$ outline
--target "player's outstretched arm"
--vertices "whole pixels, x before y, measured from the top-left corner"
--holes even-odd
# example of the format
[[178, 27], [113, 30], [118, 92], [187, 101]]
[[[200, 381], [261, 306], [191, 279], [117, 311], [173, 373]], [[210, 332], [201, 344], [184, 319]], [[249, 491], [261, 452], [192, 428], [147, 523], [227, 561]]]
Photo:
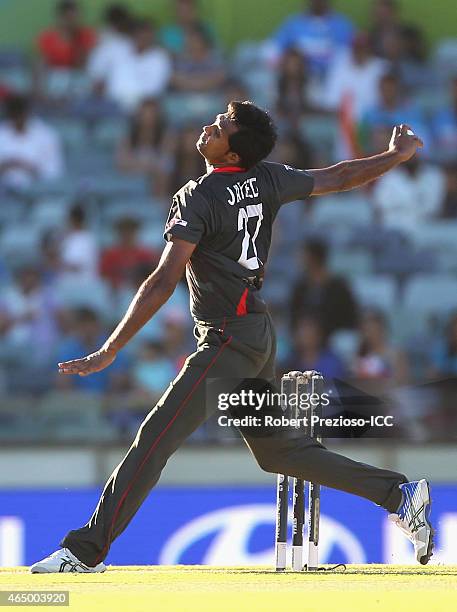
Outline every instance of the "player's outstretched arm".
[[118, 351], [139, 331], [171, 296], [183, 274], [187, 263], [197, 245], [173, 237], [171, 242], [167, 242], [156, 270], [142, 283], [121, 321], [103, 346], [97, 351], [83, 358], [57, 364], [60, 372], [66, 374], [77, 374], [84, 376], [102, 370], [110, 365], [114, 360]]
[[314, 186], [311, 195], [321, 195], [334, 192], [346, 191], [361, 186], [374, 180], [399, 164], [410, 159], [423, 144], [421, 140], [414, 134], [409, 126], [403, 124], [394, 128], [388, 149], [384, 152], [371, 157], [341, 162], [333, 166], [327, 168], [307, 170], [314, 178]]

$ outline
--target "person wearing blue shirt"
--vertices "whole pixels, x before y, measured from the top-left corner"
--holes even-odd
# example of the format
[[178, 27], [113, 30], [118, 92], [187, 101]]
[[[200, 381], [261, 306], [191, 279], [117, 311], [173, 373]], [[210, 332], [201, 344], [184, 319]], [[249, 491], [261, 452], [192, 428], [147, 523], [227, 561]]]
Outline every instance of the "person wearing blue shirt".
[[[72, 334], [65, 338], [58, 349], [57, 357], [59, 362], [67, 359], [73, 359], [88, 351], [92, 351], [104, 341], [106, 336], [96, 313], [88, 308], [79, 308], [75, 314], [75, 326]], [[69, 384], [79, 390], [94, 393], [105, 393], [110, 391], [115, 380], [127, 372], [129, 361], [125, 354], [119, 354], [120, 359], [116, 359], [109, 369], [100, 371], [89, 377], [75, 377], [70, 380], [58, 378], [59, 387], [67, 388]]]
[[380, 100], [378, 104], [367, 110], [363, 117], [361, 122], [362, 132], [368, 135], [368, 139], [372, 145], [376, 134], [389, 130], [391, 125], [399, 122], [413, 126], [416, 131], [421, 134], [421, 137], [424, 143], [424, 153], [427, 154], [430, 143], [430, 137], [428, 127], [423, 112], [413, 101], [405, 99], [401, 81], [397, 73], [391, 71], [381, 77], [379, 85]]
[[310, 69], [316, 76], [323, 77], [330, 63], [341, 48], [347, 48], [351, 43], [354, 35], [355, 29], [351, 21], [343, 15], [332, 11], [329, 0], [310, 0], [306, 4], [308, 9], [299, 14], [289, 16], [281, 25], [272, 38], [272, 42], [275, 55], [280, 55], [287, 49], [292, 47], [300, 50], [307, 59]]

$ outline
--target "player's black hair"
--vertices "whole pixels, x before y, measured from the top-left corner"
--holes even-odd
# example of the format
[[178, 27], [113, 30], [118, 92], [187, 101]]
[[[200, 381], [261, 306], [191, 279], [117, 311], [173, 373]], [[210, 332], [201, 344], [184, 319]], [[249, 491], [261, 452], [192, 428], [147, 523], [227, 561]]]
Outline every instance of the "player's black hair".
[[240, 164], [243, 168], [250, 169], [270, 154], [276, 142], [277, 137], [277, 133], [275, 125], [269, 114], [264, 110], [259, 108], [249, 101], [231, 101], [228, 105], [228, 115], [229, 119], [235, 122], [239, 129], [229, 136], [229, 145], [231, 150], [239, 155], [240, 159]]

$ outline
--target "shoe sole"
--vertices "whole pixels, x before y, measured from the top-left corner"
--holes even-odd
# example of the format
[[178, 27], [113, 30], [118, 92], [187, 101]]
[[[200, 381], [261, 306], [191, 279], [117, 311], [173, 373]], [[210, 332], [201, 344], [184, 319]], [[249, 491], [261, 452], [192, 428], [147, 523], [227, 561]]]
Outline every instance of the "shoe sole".
[[425, 519], [430, 530], [430, 533], [427, 548], [426, 554], [420, 557], [419, 561], [421, 565], [426, 565], [430, 559], [433, 555], [434, 541], [434, 534], [435, 532], [429, 520], [429, 517], [431, 509], [431, 504], [432, 502], [430, 492], [430, 486], [427, 480], [426, 482], [428, 495], [428, 503], [427, 507], [425, 511]]
[[89, 574], [99, 573], [103, 573], [105, 572], [107, 568], [105, 568], [102, 570], [91, 572], [65, 572], [53, 571], [47, 570], [43, 568], [34, 569], [30, 568], [30, 570], [29, 570], [31, 574], [37, 574], [68, 573]]

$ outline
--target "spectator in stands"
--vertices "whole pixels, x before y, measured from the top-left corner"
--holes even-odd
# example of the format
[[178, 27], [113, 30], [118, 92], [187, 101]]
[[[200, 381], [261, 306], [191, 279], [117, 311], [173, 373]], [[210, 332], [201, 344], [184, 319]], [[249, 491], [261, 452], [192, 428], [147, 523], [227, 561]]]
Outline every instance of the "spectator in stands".
[[450, 316], [447, 323], [444, 337], [439, 339], [434, 346], [431, 355], [431, 365], [429, 373], [429, 377], [450, 376], [457, 376], [457, 311]]
[[149, 267], [151, 273], [158, 261], [158, 254], [151, 249], [142, 245], [138, 241], [138, 236], [139, 222], [135, 219], [131, 217], [125, 217], [118, 220], [116, 224], [117, 236], [117, 240], [114, 244], [103, 251], [100, 263], [100, 273], [111, 285], [114, 289], [118, 289], [122, 285], [127, 285], [135, 274], [136, 269], [140, 266]]
[[80, 283], [82, 288], [85, 282], [92, 280], [98, 276], [98, 248], [96, 236], [87, 226], [86, 219], [86, 213], [83, 204], [78, 202], [71, 209], [69, 214], [67, 230], [61, 242], [60, 251], [61, 270], [60, 274], [60, 278], [74, 283]]
[[388, 337], [388, 326], [386, 318], [382, 312], [374, 309], [365, 312], [362, 316], [360, 324], [360, 340], [357, 354], [352, 365], [352, 369], [356, 378], [365, 379], [392, 379], [399, 383], [406, 383], [408, 379], [408, 364], [405, 355], [392, 344]]
[[439, 158], [443, 160], [457, 160], [457, 77], [455, 77], [451, 84], [450, 99], [450, 103], [436, 112], [432, 120], [432, 126], [434, 141], [434, 150], [438, 151]]
[[367, 110], [378, 105], [379, 99], [379, 85], [382, 75], [387, 72], [388, 66], [385, 61], [374, 56], [371, 47], [371, 42], [368, 35], [364, 32], [359, 32], [353, 39], [351, 49], [338, 54], [330, 65], [324, 91], [323, 104], [329, 110], [339, 112], [345, 103], [348, 107], [350, 115], [353, 120], [358, 121], [365, 114]]
[[164, 353], [171, 361], [175, 369], [175, 375], [179, 372], [184, 363], [190, 349], [189, 338], [189, 319], [185, 310], [176, 307], [168, 310], [164, 318], [162, 340]]
[[307, 62], [301, 52], [298, 49], [290, 48], [283, 51], [278, 68], [277, 81], [276, 110], [282, 119], [292, 125], [296, 125], [304, 113], [312, 110], [312, 105], [309, 98], [309, 91], [311, 76], [308, 70]]
[[175, 0], [174, 5], [175, 21], [172, 23], [163, 27], [160, 32], [160, 41], [173, 55], [183, 54], [186, 43], [186, 36], [188, 32], [196, 28], [204, 32], [207, 39], [214, 43], [214, 38], [210, 26], [199, 17], [198, 4], [196, 0]]
[[186, 32], [184, 50], [177, 56], [172, 81], [173, 88], [179, 92], [194, 92], [198, 93], [214, 91], [223, 86], [226, 77], [226, 73], [224, 65], [220, 58], [213, 49], [211, 40], [203, 27], [194, 27]]
[[159, 97], [165, 92], [168, 86], [172, 71], [171, 62], [167, 52], [160, 46], [156, 42], [155, 26], [147, 20], [138, 20], [132, 26], [133, 46], [130, 52], [119, 58], [111, 71], [106, 85], [108, 96], [126, 110], [132, 110], [137, 107], [141, 100], [147, 97]]
[[[58, 349], [58, 363], [71, 359], [75, 359], [84, 354], [93, 352], [105, 341], [107, 334], [96, 312], [88, 308], [79, 308], [73, 312], [73, 323], [71, 332], [62, 340]], [[121, 352], [117, 356], [110, 368], [86, 377], [75, 376], [67, 377], [58, 375], [56, 379], [56, 386], [61, 389], [76, 389], [93, 393], [107, 393], [120, 384], [121, 379], [125, 377], [128, 371], [129, 361], [125, 354]]]
[[142, 101], [130, 121], [130, 127], [126, 138], [123, 138], [118, 147], [117, 154], [117, 164], [120, 170], [127, 173], [141, 174], [151, 178], [153, 193], [159, 197], [165, 197], [169, 192], [170, 175], [173, 167], [172, 151], [173, 147], [173, 140], [169, 131], [158, 100], [147, 98]]
[[188, 181], [202, 175], [206, 172], [206, 167], [202, 159], [195, 146], [195, 143], [201, 131], [201, 127], [197, 127], [192, 125], [185, 125], [178, 132], [175, 144], [174, 163], [174, 168], [171, 182], [172, 192], [176, 191], [184, 184]]
[[378, 56], [386, 58], [388, 41], [392, 36], [397, 34], [401, 27], [399, 12], [398, 0], [373, 0], [372, 6], [371, 33], [371, 37], [374, 51]]
[[310, 145], [298, 131], [294, 130], [288, 130], [281, 134], [281, 136], [271, 156], [272, 160], [278, 163], [288, 164], [293, 167], [300, 168], [309, 168], [313, 167], [313, 151]]
[[325, 377], [332, 378], [340, 378], [344, 376], [345, 372], [344, 365], [337, 355], [328, 347], [320, 317], [316, 314], [303, 314], [296, 320], [292, 337], [294, 347], [291, 354], [286, 359], [281, 369], [285, 371], [298, 370], [302, 371], [311, 370], [316, 370], [322, 373]]
[[424, 151], [426, 151], [430, 141], [429, 131], [423, 114], [414, 102], [407, 99], [405, 90], [402, 86], [398, 73], [389, 71], [380, 78], [379, 85], [379, 102], [369, 109], [364, 115], [361, 122], [361, 129], [364, 135], [366, 149], [370, 151], [378, 151], [385, 148], [386, 142], [391, 137], [392, 126], [403, 123], [409, 125], [420, 137], [423, 141], [425, 146]]
[[432, 66], [428, 63], [428, 51], [424, 33], [422, 29], [412, 25], [404, 25], [400, 31], [402, 55], [397, 65], [393, 62], [393, 68], [398, 70], [401, 80], [407, 92], [413, 94], [435, 83], [435, 79]]
[[[22, 266], [15, 274], [15, 284], [3, 291], [0, 300], [3, 312], [8, 315], [8, 333], [4, 339], [8, 344], [11, 350], [22, 354], [22, 358], [29, 360], [29, 364], [41, 361], [43, 365], [54, 357], [53, 351], [58, 339], [57, 318], [58, 306], [57, 299], [52, 289], [45, 286], [38, 268], [34, 264]], [[39, 347], [38, 351], [31, 353], [31, 347]]]
[[169, 383], [176, 375], [176, 368], [172, 361], [166, 354], [162, 342], [146, 341], [139, 347], [138, 356], [132, 369], [132, 377], [135, 388], [136, 399], [143, 403], [147, 403], [150, 406], [157, 402], [157, 401], [166, 389]]
[[376, 182], [372, 194], [373, 202], [382, 224], [386, 227], [402, 230], [412, 235], [417, 226], [426, 222], [439, 214], [441, 204], [444, 198], [445, 190], [445, 179], [443, 171], [439, 168], [423, 162], [419, 154], [415, 156], [402, 165], [383, 176]]
[[351, 289], [343, 278], [333, 275], [328, 268], [328, 247], [321, 239], [313, 239], [305, 243], [303, 251], [305, 273], [295, 284], [292, 290], [290, 306], [292, 329], [294, 329], [297, 322], [304, 313], [309, 312], [319, 313], [324, 338], [328, 338], [333, 332], [343, 329], [353, 329], [357, 324], [357, 305]]
[[96, 94], [101, 95], [105, 94], [105, 88], [111, 72], [114, 68], [117, 62], [123, 60], [124, 56], [131, 52], [132, 48], [132, 41], [130, 35], [130, 30], [133, 19], [128, 10], [123, 4], [111, 4], [106, 9], [104, 13], [104, 18], [105, 28], [100, 32], [98, 43], [91, 53], [88, 62], [87, 70]]
[[94, 46], [96, 41], [95, 31], [81, 23], [81, 16], [78, 2], [74, 0], [61, 0], [56, 7], [56, 25], [46, 30], [39, 35], [38, 46], [41, 57], [45, 65], [50, 68], [67, 69], [83, 68], [86, 62], [89, 53]]
[[40, 242], [40, 252], [39, 256], [40, 264], [40, 271], [45, 285], [51, 286], [56, 282], [59, 277], [61, 269], [60, 248], [60, 240], [59, 231], [55, 229], [48, 229], [42, 234]]
[[457, 158], [456, 160], [445, 165], [444, 169], [445, 173], [445, 191], [439, 215], [442, 218], [453, 219], [457, 219]]
[[5, 120], [0, 125], [0, 182], [13, 187], [26, 187], [38, 180], [51, 180], [60, 178], [63, 172], [63, 158], [60, 143], [57, 133], [40, 119], [30, 115], [29, 102], [27, 97], [20, 95], [12, 95], [5, 102]]
[[283, 52], [292, 47], [299, 49], [307, 60], [312, 74], [323, 77], [328, 67], [337, 54], [350, 45], [354, 31], [354, 27], [348, 18], [331, 10], [331, 0], [308, 0], [305, 4], [304, 9], [301, 13], [289, 16], [273, 35], [269, 51], [273, 60], [277, 61]]
[[12, 92], [8, 85], [3, 83], [0, 80], [0, 102], [12, 95]]
[[397, 73], [403, 87], [407, 93], [413, 94], [421, 90], [425, 87], [432, 85], [435, 81], [432, 68], [429, 64], [427, 47], [423, 31], [415, 26], [411, 25], [403, 25], [393, 30], [385, 34], [383, 58], [389, 62], [390, 70]]

